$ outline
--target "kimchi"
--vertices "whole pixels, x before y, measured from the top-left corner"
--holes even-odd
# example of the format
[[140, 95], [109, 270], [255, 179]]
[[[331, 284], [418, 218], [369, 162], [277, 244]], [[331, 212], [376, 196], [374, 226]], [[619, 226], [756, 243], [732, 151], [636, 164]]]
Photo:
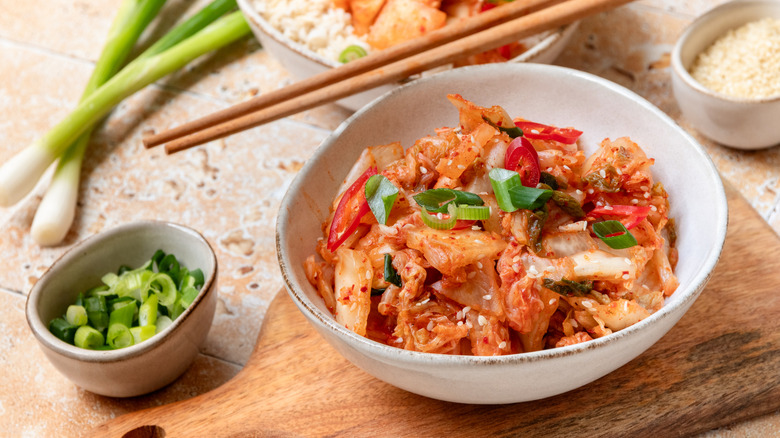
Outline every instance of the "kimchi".
[[442, 127], [405, 149], [399, 142], [366, 147], [350, 171], [332, 205], [314, 254], [303, 263], [307, 276], [338, 323], [357, 334], [390, 346], [428, 353], [476, 355], [506, 355], [560, 347], [589, 341], [631, 326], [660, 309], [679, 284], [673, 270], [677, 261], [675, 222], [669, 218], [668, 194], [651, 173], [652, 159], [630, 138], [605, 139], [589, 158], [579, 147], [580, 131], [574, 127], [557, 127], [519, 118], [512, 119], [501, 106], [481, 107], [456, 94], [448, 97], [460, 114], [456, 127]]

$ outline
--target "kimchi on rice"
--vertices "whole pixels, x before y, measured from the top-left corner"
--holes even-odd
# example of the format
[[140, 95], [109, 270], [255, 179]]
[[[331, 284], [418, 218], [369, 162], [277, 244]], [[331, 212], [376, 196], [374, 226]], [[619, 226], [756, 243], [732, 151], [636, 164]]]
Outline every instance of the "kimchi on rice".
[[603, 140], [595, 153], [588, 158], [578, 146], [580, 131], [511, 118], [501, 106], [482, 108], [458, 95], [447, 96], [460, 113], [458, 127], [442, 127], [405, 150], [399, 142], [366, 147], [351, 170], [334, 200], [316, 251], [304, 263], [307, 276], [338, 323], [360, 335], [394, 347], [429, 353], [476, 355], [503, 355], [548, 349], [585, 342], [631, 326], [659, 309], [679, 285], [673, 270], [677, 260], [674, 223], [668, 216], [668, 196], [661, 183], [654, 180], [650, 170], [653, 161], [628, 137]]

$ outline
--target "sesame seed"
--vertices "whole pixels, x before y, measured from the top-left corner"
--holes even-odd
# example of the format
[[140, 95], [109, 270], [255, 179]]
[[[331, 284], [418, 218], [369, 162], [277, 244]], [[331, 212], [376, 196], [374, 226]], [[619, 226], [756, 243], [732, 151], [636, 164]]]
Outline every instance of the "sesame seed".
[[505, 341], [502, 341], [498, 346], [499, 349], [505, 349], [507, 345]]
[[582, 303], [583, 307], [590, 309], [593, 307], [592, 303], [589, 301], [583, 300]]
[[613, 210], [613, 207], [609, 205], [605, 205], [603, 208], [606, 210]]
[[627, 280], [631, 277], [627, 274], [624, 274], [622, 277], [623, 280]]
[[631, 202], [631, 204], [638, 204], [639, 200], [637, 199], [632, 199]]
[[657, 209], [655, 205], [651, 205], [650, 208], [651, 210], [655, 212], [656, 210], [657, 212]]
[[620, 168], [616, 168], [616, 172], [618, 175], [622, 175], [622, 170]]
[[460, 163], [457, 167], [457, 168], [462, 170], [465, 169], [465, 166], [461, 164]]
[[474, 271], [472, 271], [467, 274], [467, 278], [470, 279], [474, 278], [476, 276], [476, 272]]
[[475, 239], [474, 242], [478, 244], [483, 244], [483, 242], [481, 240], [477, 239]]
[[572, 326], [572, 327], [577, 328], [578, 326], [578, 324], [576, 320], [572, 319], [571, 318], [570, 322]]
[[478, 261], [476, 264], [479, 269], [482, 269], [483, 268], [483, 264], [482, 263]]
[[462, 311], [458, 311], [456, 315], [456, 319], [460, 320], [461, 318], [462, 320], [463, 315]]
[[567, 165], [563, 165], [563, 168], [569, 171], [571, 171], [571, 168]]
[[521, 258], [519, 257], [521, 256], [514, 256], [512, 260], [515, 263], [519, 262]]
[[432, 331], [434, 326], [434, 322], [431, 320], [426, 327], [428, 331]]
[[649, 192], [645, 192], [643, 196], [647, 199], [650, 198], [650, 194]]
[[420, 305], [423, 305], [429, 302], [429, 298], [424, 299], [421, 303], [420, 301]]
[[458, 321], [457, 324], [457, 326], [461, 326], [463, 325], [463, 321]]
[[601, 169], [599, 172], [599, 174], [602, 178], [606, 178], [606, 174], [605, 169]]
[[640, 190], [644, 191], [648, 191], [648, 187], [643, 185], [644, 186], [640, 186]]
[[483, 315], [479, 315], [478, 320], [479, 325], [482, 326], [486, 325], [488, 321], [487, 320]]
[[465, 324], [469, 329], [473, 328], [473, 324], [469, 321], [466, 321]]
[[426, 174], [428, 172], [427, 168], [423, 167], [425, 166], [420, 166], [420, 168], [419, 169], [422, 174]]
[[551, 299], [548, 304], [550, 305], [554, 305], [555, 303], [555, 299]]
[[452, 165], [453, 164], [453, 160], [448, 160], [448, 165]]
[[545, 170], [549, 173], [553, 171], [553, 168], [552, 167], [549, 167]]
[[575, 192], [578, 195], [582, 195], [583, 193], [580, 189], [576, 189]]
[[625, 263], [630, 265], [632, 263], [630, 259], [628, 258], [624, 258], [624, 261]]
[[529, 273], [534, 275], [538, 275], [539, 273], [535, 266], [532, 265], [528, 270]]
[[437, 213], [437, 218], [441, 220], [442, 218], [443, 220], [443, 217], [442, 213]]
[[591, 194], [595, 193], [594, 192], [594, 189], [590, 188], [592, 189], [588, 189], [588, 193]]
[[403, 339], [401, 338], [397, 338], [395, 341], [395, 343], [402, 343], [403, 341]]
[[488, 301], [492, 299], [492, 295], [491, 294], [487, 294], [483, 296], [483, 299]]
[[369, 270], [367, 270], [365, 275], [366, 277], [366, 279], [370, 280], [372, 277], [372, 272]]
[[481, 230], [481, 228], [479, 226], [475, 225], [474, 224], [471, 228], [472, 230], [477, 231]]
[[469, 306], [467, 306], [462, 309], [464, 316], [471, 310], [471, 307]]
[[510, 267], [512, 267], [512, 269], [515, 273], [519, 273], [520, 271], [519, 265], [518, 264], [514, 264]]

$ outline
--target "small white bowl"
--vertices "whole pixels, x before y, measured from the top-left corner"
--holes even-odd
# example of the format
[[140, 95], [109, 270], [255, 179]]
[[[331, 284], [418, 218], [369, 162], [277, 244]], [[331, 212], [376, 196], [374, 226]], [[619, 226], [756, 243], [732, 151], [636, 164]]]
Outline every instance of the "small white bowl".
[[730, 96], [707, 89], [690, 75], [689, 70], [698, 55], [730, 30], [753, 21], [768, 17], [780, 18], [780, 0], [746, 0], [729, 2], [715, 8], [704, 14], [689, 25], [677, 42], [672, 53], [672, 84], [675, 97], [684, 115], [702, 134], [715, 141], [724, 145], [741, 149], [760, 149], [780, 144], [780, 95], [765, 98], [751, 99]]
[[[284, 280], [294, 302], [318, 332], [349, 361], [377, 378], [414, 393], [447, 401], [485, 404], [522, 402], [548, 397], [580, 387], [624, 365], [655, 343], [680, 319], [701, 292], [719, 258], [727, 229], [727, 201], [717, 169], [698, 143], [664, 113], [639, 96], [614, 83], [583, 72], [548, 65], [503, 63], [455, 69], [413, 82], [390, 93], [357, 112], [327, 138], [298, 174], [283, 200], [277, 220], [277, 251]], [[584, 132], [579, 143], [590, 156], [604, 138], [632, 137], [655, 162], [652, 170], [656, 180], [661, 181], [668, 192], [671, 205], [670, 216], [677, 220], [679, 260], [676, 270], [680, 286], [659, 311], [633, 326], [590, 342], [549, 350], [495, 357], [455, 356], [421, 353], [390, 347], [359, 336], [336, 322], [315, 289], [307, 281], [303, 267], [304, 259], [314, 253], [331, 200], [348, 171], [365, 146], [399, 141], [406, 147], [439, 127], [458, 124], [458, 112], [446, 99], [447, 93], [458, 93], [482, 106], [502, 105], [511, 115], [560, 126], [572, 126]]]
[[[304, 79], [340, 65], [337, 61], [325, 58], [298, 43], [291, 41], [264, 19], [252, 5], [252, 0], [237, 0], [238, 5], [245, 17], [252, 31], [263, 47], [275, 58], [295, 77], [299, 79]], [[529, 47], [529, 49], [509, 62], [519, 62], [552, 63], [563, 50], [579, 24], [575, 22], [550, 32], [546, 32], [523, 40]], [[398, 84], [381, 86], [340, 100], [336, 103], [346, 108], [355, 111], [388, 91], [400, 86], [403, 82]]]
[[[89, 391], [102, 395], [116, 397], [129, 397], [149, 393], [171, 383], [187, 369], [198, 353], [210, 328], [216, 306], [217, 259], [209, 243], [198, 232], [183, 226], [159, 221], [140, 221], [116, 227], [78, 243], [53, 264], [33, 287], [27, 299], [26, 311], [27, 321], [43, 352], [58, 370], [77, 385]], [[182, 265], [192, 270], [199, 268], [203, 271], [205, 282], [194, 302], [165, 330], [144, 342], [118, 350], [102, 351], [83, 349], [69, 344], [55, 337], [48, 329], [49, 321], [64, 314], [67, 306], [75, 302], [78, 293], [100, 284], [101, 277], [108, 272], [115, 272], [122, 265], [136, 267], [149, 260], [158, 249], [174, 255]]]

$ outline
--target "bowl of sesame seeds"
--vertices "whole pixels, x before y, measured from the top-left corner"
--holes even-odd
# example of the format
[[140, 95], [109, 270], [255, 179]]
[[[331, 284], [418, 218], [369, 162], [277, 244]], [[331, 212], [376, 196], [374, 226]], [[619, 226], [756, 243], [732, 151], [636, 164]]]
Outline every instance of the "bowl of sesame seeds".
[[723, 4], [698, 17], [681, 35], [672, 53], [672, 84], [675, 97], [685, 118], [703, 135], [723, 145], [741, 149], [762, 149], [780, 144], [780, 81], [780, 0], [740, 0]]

